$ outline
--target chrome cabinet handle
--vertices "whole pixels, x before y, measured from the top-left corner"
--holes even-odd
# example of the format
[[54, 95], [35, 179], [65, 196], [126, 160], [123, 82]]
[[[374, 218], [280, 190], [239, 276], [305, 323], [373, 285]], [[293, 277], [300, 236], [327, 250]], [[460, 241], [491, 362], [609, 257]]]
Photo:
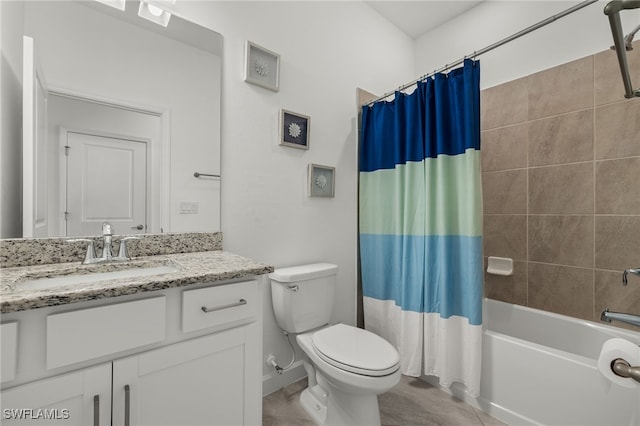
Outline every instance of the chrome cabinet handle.
[[235, 307], [240, 306], [247, 304], [247, 302], [245, 299], [241, 299], [237, 302], [233, 303], [210, 308], [208, 307], [202, 306], [201, 309], [203, 312], [208, 313], [218, 311]]
[[218, 174], [213, 174], [201, 173], [196, 171], [195, 173], [194, 171], [194, 177], [198, 178], [201, 176], [212, 177], [216, 178], [220, 178], [221, 176]]
[[99, 395], [94, 395], [93, 401], [94, 405], [93, 418], [93, 422], [94, 426], [99, 426], [99, 416], [100, 418], [99, 410], [100, 406]]
[[124, 421], [124, 425], [126, 426], [130, 426], [130, 387], [128, 384], [124, 386], [125, 394], [125, 399], [124, 416], [125, 414]]
[[130, 228], [133, 229], [140, 230], [144, 229], [144, 225], [140, 224], [138, 225]]

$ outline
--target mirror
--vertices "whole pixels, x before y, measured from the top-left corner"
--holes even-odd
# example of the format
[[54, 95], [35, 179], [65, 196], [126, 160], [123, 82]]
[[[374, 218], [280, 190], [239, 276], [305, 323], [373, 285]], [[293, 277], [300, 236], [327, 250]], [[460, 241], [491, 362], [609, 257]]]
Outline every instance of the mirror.
[[220, 104], [222, 35], [173, 15], [166, 28], [138, 16], [139, 1], [127, 1], [125, 12], [95, 1], [33, 1], [24, 3], [24, 34], [33, 39], [33, 57], [43, 81], [46, 124], [42, 123], [44, 142], [35, 142], [32, 175], [23, 175], [23, 188], [32, 186], [31, 195], [23, 194], [23, 207], [33, 217], [26, 225], [33, 227], [24, 236], [100, 235], [103, 221], [110, 221], [116, 234], [173, 232], [220, 231]]

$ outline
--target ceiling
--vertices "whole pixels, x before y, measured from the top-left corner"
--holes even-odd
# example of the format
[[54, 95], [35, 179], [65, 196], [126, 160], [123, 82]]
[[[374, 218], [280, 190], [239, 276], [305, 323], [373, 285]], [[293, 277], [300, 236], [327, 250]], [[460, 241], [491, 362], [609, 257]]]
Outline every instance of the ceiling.
[[483, 1], [477, 1], [449, 0], [447, 1], [440, 0], [406, 1], [380, 1], [374, 0], [365, 2], [409, 36], [414, 39], [474, 7]]

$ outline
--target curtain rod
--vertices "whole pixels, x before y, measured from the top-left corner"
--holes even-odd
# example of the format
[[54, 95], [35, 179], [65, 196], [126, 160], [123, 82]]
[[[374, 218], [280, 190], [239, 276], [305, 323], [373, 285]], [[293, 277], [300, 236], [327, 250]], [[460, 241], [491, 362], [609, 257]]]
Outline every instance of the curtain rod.
[[415, 80], [403, 85], [398, 88], [368, 102], [363, 106], [369, 106], [394, 94], [398, 91], [402, 91], [438, 73], [445, 71], [463, 63], [466, 58], [474, 58], [512, 41], [522, 36], [534, 31], [576, 11], [597, 2], [599, 0], [586, 0], [576, 5], [526, 28], [514, 34], [488, 46], [462, 58], [452, 63], [448, 64], [432, 73], [423, 76]]

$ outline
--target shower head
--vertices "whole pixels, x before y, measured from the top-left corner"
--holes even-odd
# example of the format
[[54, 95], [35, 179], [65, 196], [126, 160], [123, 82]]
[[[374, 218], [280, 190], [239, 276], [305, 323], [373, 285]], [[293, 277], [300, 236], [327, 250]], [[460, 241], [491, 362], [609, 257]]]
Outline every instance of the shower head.
[[604, 12], [608, 17], [610, 23], [613, 39], [622, 77], [623, 83], [625, 90], [625, 98], [640, 97], [640, 89], [634, 90], [632, 85], [626, 53], [632, 47], [631, 42], [635, 33], [640, 27], [632, 31], [629, 35], [625, 37], [622, 31], [622, 25], [619, 13], [624, 10], [640, 8], [640, 0], [618, 0], [611, 1], [604, 7]]

